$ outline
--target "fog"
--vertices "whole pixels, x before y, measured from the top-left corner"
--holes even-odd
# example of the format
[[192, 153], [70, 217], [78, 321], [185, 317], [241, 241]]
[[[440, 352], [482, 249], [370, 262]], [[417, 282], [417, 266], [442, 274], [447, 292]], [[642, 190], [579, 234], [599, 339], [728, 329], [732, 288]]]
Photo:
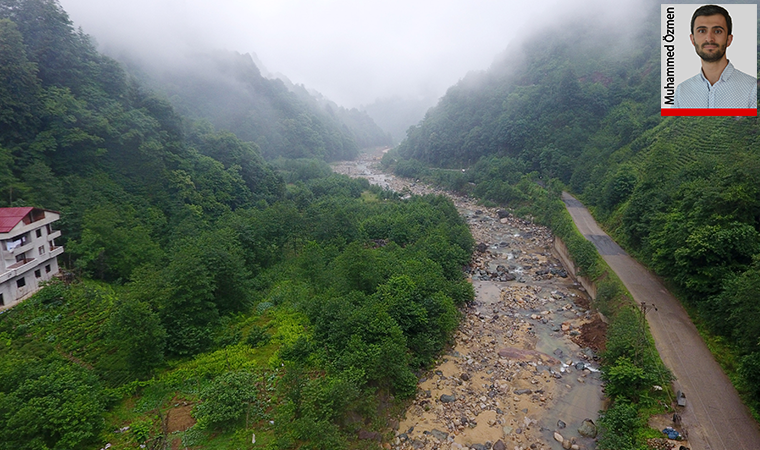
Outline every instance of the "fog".
[[203, 49], [223, 49], [255, 54], [270, 72], [284, 74], [292, 81], [318, 91], [343, 106], [354, 107], [373, 102], [378, 98], [401, 97], [437, 98], [469, 71], [486, 69], [498, 53], [504, 50], [511, 41], [525, 32], [528, 23], [541, 20], [557, 8], [559, 0], [510, 1], [498, 0], [360, 0], [215, 0], [130, 0], [59, 0], [74, 24], [96, 39], [102, 51], [115, 56], [127, 51], [166, 62]]

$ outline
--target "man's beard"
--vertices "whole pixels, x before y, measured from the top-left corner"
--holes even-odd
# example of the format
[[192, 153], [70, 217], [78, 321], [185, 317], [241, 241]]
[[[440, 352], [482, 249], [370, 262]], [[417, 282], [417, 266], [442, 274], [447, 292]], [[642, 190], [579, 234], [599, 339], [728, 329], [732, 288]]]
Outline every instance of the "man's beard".
[[718, 47], [714, 53], [708, 53], [701, 50], [701, 47], [696, 47], [697, 54], [701, 57], [703, 61], [708, 62], [715, 62], [720, 60], [725, 54], [727, 48], [725, 45], [713, 44], [711, 45], [718, 45]]

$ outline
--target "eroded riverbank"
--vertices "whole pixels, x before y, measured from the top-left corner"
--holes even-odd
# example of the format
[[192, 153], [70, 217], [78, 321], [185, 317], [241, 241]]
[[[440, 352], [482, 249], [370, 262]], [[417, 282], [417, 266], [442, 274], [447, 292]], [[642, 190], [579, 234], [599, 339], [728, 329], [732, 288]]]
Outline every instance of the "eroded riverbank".
[[[377, 155], [364, 155], [359, 161], [339, 163], [333, 167], [336, 172], [366, 178], [382, 187], [414, 194], [438, 193], [448, 195], [466, 220], [478, 245], [469, 272], [476, 294], [475, 301], [465, 309], [453, 346], [434, 368], [420, 379], [418, 393], [395, 432], [396, 438], [389, 447], [400, 449], [590, 449], [595, 448], [594, 438], [582, 436], [579, 431], [585, 419], [595, 420], [603, 397], [595, 350], [587, 347], [589, 341], [599, 342], [596, 335], [592, 340], [583, 334], [599, 332], [599, 319], [587, 309], [588, 297], [571, 279], [551, 252], [552, 236], [547, 229], [498, 210], [480, 207], [470, 199], [458, 197], [411, 181], [384, 174], [374, 167]], [[593, 433], [586, 424], [584, 434]]]

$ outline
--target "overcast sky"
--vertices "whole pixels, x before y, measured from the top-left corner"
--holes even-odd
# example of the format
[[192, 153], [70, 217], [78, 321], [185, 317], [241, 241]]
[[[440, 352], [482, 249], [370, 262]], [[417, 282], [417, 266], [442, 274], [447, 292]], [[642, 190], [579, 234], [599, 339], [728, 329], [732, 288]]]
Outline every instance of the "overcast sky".
[[256, 54], [269, 71], [282, 73], [295, 83], [317, 90], [343, 106], [352, 107], [373, 102], [377, 97], [441, 95], [469, 71], [487, 69], [496, 55], [505, 49], [510, 41], [524, 32], [527, 24], [546, 16], [563, 1], [555, 0], [191, 0], [59, 0], [75, 25], [96, 38], [102, 49], [113, 52], [121, 46], [138, 49], [144, 54], [163, 50], [187, 53], [188, 49], [215, 48]]

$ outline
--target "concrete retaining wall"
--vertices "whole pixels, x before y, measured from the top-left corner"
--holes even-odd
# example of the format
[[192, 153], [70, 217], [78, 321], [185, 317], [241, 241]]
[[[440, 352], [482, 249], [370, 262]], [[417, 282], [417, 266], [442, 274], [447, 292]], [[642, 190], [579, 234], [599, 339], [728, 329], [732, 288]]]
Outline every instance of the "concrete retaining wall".
[[578, 270], [564, 243], [559, 237], [555, 236], [554, 238], [553, 253], [561, 262], [571, 276], [582, 285], [592, 299], [596, 299], [597, 293], [597, 288], [591, 279], [584, 276], [579, 276], [577, 273]]

